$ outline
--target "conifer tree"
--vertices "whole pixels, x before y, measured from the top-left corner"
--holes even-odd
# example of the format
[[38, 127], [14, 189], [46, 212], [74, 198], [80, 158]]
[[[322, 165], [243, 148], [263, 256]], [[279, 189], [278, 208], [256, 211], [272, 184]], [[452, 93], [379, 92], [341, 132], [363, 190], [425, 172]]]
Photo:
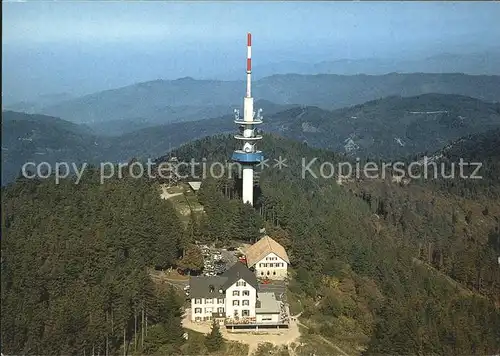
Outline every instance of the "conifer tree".
[[206, 335], [205, 341], [205, 345], [210, 352], [218, 351], [219, 350], [223, 347], [224, 343], [218, 322], [214, 320], [212, 324], [212, 328], [210, 333]]
[[183, 257], [179, 260], [178, 265], [181, 269], [190, 272], [188, 273], [194, 272], [198, 272], [202, 270], [204, 264], [203, 257], [202, 253], [199, 247], [193, 244], [189, 244], [186, 249]]

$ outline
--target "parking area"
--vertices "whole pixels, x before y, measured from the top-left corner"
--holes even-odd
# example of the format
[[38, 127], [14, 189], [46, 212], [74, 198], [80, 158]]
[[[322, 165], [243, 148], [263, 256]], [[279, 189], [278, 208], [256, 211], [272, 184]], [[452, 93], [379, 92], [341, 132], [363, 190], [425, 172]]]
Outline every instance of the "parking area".
[[200, 245], [204, 260], [204, 265], [203, 274], [206, 276], [213, 276], [221, 274], [228, 269], [238, 261], [237, 255], [238, 251], [228, 251], [227, 249], [221, 248], [210, 247], [207, 245]]

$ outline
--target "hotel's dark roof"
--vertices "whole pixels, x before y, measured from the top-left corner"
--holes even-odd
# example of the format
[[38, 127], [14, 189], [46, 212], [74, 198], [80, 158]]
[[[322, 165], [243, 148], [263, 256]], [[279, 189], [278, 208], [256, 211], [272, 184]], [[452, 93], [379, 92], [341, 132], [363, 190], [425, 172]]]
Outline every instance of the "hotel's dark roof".
[[[223, 285], [227, 280], [227, 278], [220, 276], [209, 277], [203, 276], [199, 276], [195, 277], [190, 277], [190, 298], [225, 298]], [[220, 292], [222, 288], [222, 294]]]
[[211, 276], [213, 277], [199, 276], [190, 278], [190, 298], [225, 298], [225, 290], [241, 279], [245, 281], [256, 289], [258, 289], [258, 282], [255, 274], [251, 271], [241, 262], [238, 262], [220, 276]]
[[226, 289], [235, 283], [240, 279], [244, 280], [256, 289], [258, 289], [258, 282], [256, 277], [254, 273], [247, 268], [243, 263], [237, 262], [229, 269], [222, 274], [222, 277], [226, 277], [227, 279], [223, 286], [223, 289]]

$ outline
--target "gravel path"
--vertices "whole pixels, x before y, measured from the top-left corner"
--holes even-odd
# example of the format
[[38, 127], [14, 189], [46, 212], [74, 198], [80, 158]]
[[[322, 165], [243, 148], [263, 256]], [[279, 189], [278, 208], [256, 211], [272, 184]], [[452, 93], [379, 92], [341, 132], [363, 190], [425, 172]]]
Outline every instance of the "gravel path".
[[[248, 356], [252, 355], [261, 343], [268, 342], [276, 346], [286, 346], [290, 348], [290, 343], [297, 342], [300, 337], [300, 333], [297, 322], [291, 322], [288, 329], [273, 330], [269, 330], [254, 332], [228, 332], [225, 327], [221, 327], [221, 333], [224, 339], [232, 341], [235, 341], [247, 344], [249, 347]], [[182, 324], [183, 327], [205, 334], [209, 333], [211, 329], [211, 322], [193, 323], [190, 319], [190, 309], [186, 309]]]

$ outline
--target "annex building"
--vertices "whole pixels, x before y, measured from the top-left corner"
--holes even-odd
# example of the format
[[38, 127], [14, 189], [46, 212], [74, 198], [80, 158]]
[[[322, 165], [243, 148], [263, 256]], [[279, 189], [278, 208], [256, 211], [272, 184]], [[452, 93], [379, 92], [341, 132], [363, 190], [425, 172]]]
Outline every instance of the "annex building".
[[284, 280], [287, 276], [287, 271], [289, 262], [289, 258], [284, 247], [270, 237], [269, 236], [265, 236], [247, 249], [245, 252], [247, 264], [248, 268], [252, 269], [258, 278], [265, 278], [277, 280]]

